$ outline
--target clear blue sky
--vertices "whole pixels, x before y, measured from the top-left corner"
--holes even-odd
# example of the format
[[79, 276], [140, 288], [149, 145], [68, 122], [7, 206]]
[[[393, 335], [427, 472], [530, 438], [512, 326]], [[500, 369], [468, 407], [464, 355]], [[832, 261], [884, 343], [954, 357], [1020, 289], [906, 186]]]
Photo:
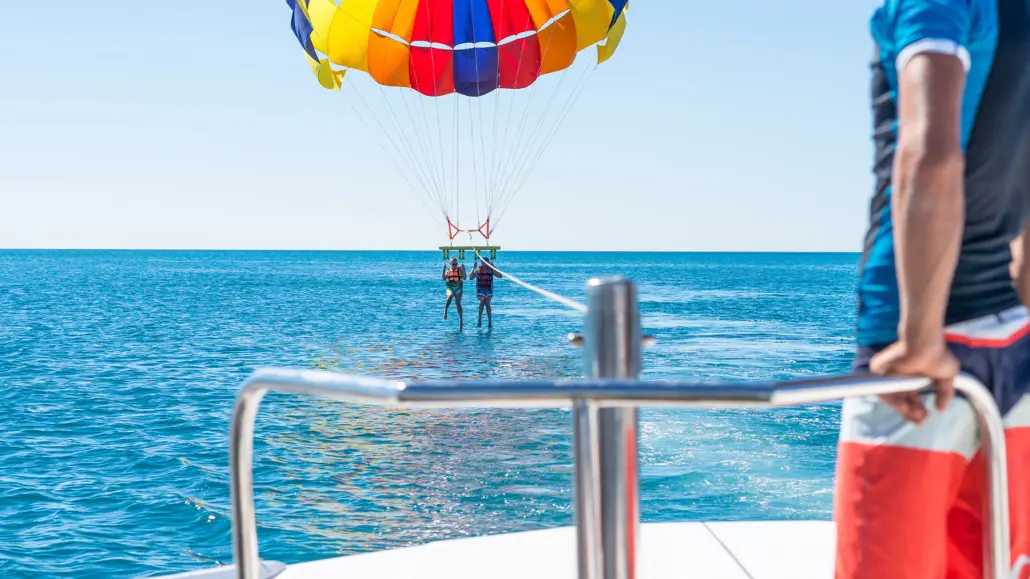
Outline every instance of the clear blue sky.
[[[341, 98], [317, 86], [288, 27], [289, 11], [283, 0], [223, 0], [216, 2], [7, 2], [0, 26], [0, 247], [85, 248], [226, 248], [321, 249], [432, 248], [442, 241], [441, 225], [415, 200]], [[805, 250], [856, 251], [860, 246], [872, 182], [868, 74], [872, 49], [866, 26], [875, 1], [648, 0], [631, 3], [630, 25], [619, 52], [597, 72], [551, 146], [568, 153], [548, 156], [512, 205], [496, 238], [513, 249]]]

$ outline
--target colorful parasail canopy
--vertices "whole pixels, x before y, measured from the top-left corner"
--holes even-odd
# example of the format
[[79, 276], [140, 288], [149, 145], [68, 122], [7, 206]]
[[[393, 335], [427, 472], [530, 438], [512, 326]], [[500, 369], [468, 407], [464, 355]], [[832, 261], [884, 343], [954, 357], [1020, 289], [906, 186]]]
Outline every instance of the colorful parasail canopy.
[[293, 11], [292, 27], [322, 85], [332, 89], [339, 88], [343, 73], [348, 69], [364, 70], [381, 85], [411, 88], [430, 97], [456, 92], [466, 96], [483, 96], [498, 88], [518, 89], [531, 85], [539, 76], [568, 68], [579, 51], [598, 44], [598, 63], [606, 60], [615, 52], [625, 29], [625, 10], [629, 0], [286, 0]]

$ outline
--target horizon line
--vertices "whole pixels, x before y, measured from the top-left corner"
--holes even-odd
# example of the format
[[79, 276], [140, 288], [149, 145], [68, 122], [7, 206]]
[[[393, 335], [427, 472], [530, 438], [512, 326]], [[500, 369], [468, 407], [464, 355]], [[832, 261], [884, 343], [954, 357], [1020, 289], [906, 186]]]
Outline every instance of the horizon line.
[[[432, 249], [271, 249], [247, 248], [108, 248], [104, 247], [88, 248], [22, 247], [0, 247], [0, 251], [6, 252], [27, 251], [57, 251], [72, 252], [79, 251], [168, 252], [306, 252], [314, 253], [409, 252], [439, 253], [440, 248]], [[699, 254], [860, 254], [860, 251], [826, 250], [729, 250], [713, 249], [705, 250], [670, 249], [629, 249], [625, 250], [613, 249], [588, 250], [584, 249], [502, 249], [498, 252], [509, 253], [615, 253], [638, 254], [644, 253]]]

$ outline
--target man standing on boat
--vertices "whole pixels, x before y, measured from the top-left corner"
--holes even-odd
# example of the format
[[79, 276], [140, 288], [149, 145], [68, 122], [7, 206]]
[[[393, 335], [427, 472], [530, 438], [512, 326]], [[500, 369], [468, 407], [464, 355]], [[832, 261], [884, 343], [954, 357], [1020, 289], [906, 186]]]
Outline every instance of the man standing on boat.
[[492, 314], [491, 303], [493, 295], [493, 284], [494, 278], [503, 278], [502, 274], [493, 268], [489, 258], [483, 257], [481, 266], [477, 261], [468, 279], [476, 279], [477, 283], [477, 297], [479, 301], [478, 316], [478, 326], [482, 327], [482, 318], [485, 307], [488, 318], [488, 329], [492, 329]]
[[446, 299], [443, 319], [446, 320], [448, 316], [448, 311], [452, 300], [454, 300], [459, 318], [459, 331], [463, 329], [463, 310], [461, 302], [462, 298], [463, 282], [466, 278], [466, 271], [464, 265], [459, 265], [458, 259], [451, 257], [449, 268], [445, 263], [443, 271], [442, 278], [445, 282], [446, 290]]
[[[870, 22], [878, 52], [872, 69], [876, 184], [860, 275], [856, 370], [881, 374], [930, 376], [937, 388], [936, 395], [903, 394], [850, 400], [843, 404], [834, 511], [838, 527], [836, 571], [837, 579], [982, 578], [982, 524], [984, 483], [975, 414], [966, 400], [955, 398], [953, 381], [960, 370], [976, 377], [993, 393], [1005, 418], [1008, 448], [1013, 562], [1030, 553], [1030, 317], [1010, 279], [1010, 242], [1018, 236], [1030, 196], [1030, 23], [1027, 0], [885, 0]], [[1024, 262], [1017, 273], [1019, 286], [1026, 287], [1030, 270]], [[1013, 577], [1030, 577], [1029, 563]]]

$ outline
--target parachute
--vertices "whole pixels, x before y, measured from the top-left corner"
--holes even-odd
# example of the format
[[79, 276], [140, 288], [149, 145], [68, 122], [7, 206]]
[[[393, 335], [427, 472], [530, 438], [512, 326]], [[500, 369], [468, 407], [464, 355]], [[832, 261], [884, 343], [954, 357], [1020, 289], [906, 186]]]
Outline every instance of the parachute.
[[[460, 233], [480, 234], [487, 242], [513, 199], [524, 185], [597, 67], [614, 54], [625, 32], [628, 0], [286, 0], [292, 11], [291, 26], [320, 85], [329, 90], [345, 90], [347, 102], [390, 158], [396, 171], [426, 207], [441, 216], [451, 241]], [[594, 58], [580, 58], [591, 46], [597, 48]]]

